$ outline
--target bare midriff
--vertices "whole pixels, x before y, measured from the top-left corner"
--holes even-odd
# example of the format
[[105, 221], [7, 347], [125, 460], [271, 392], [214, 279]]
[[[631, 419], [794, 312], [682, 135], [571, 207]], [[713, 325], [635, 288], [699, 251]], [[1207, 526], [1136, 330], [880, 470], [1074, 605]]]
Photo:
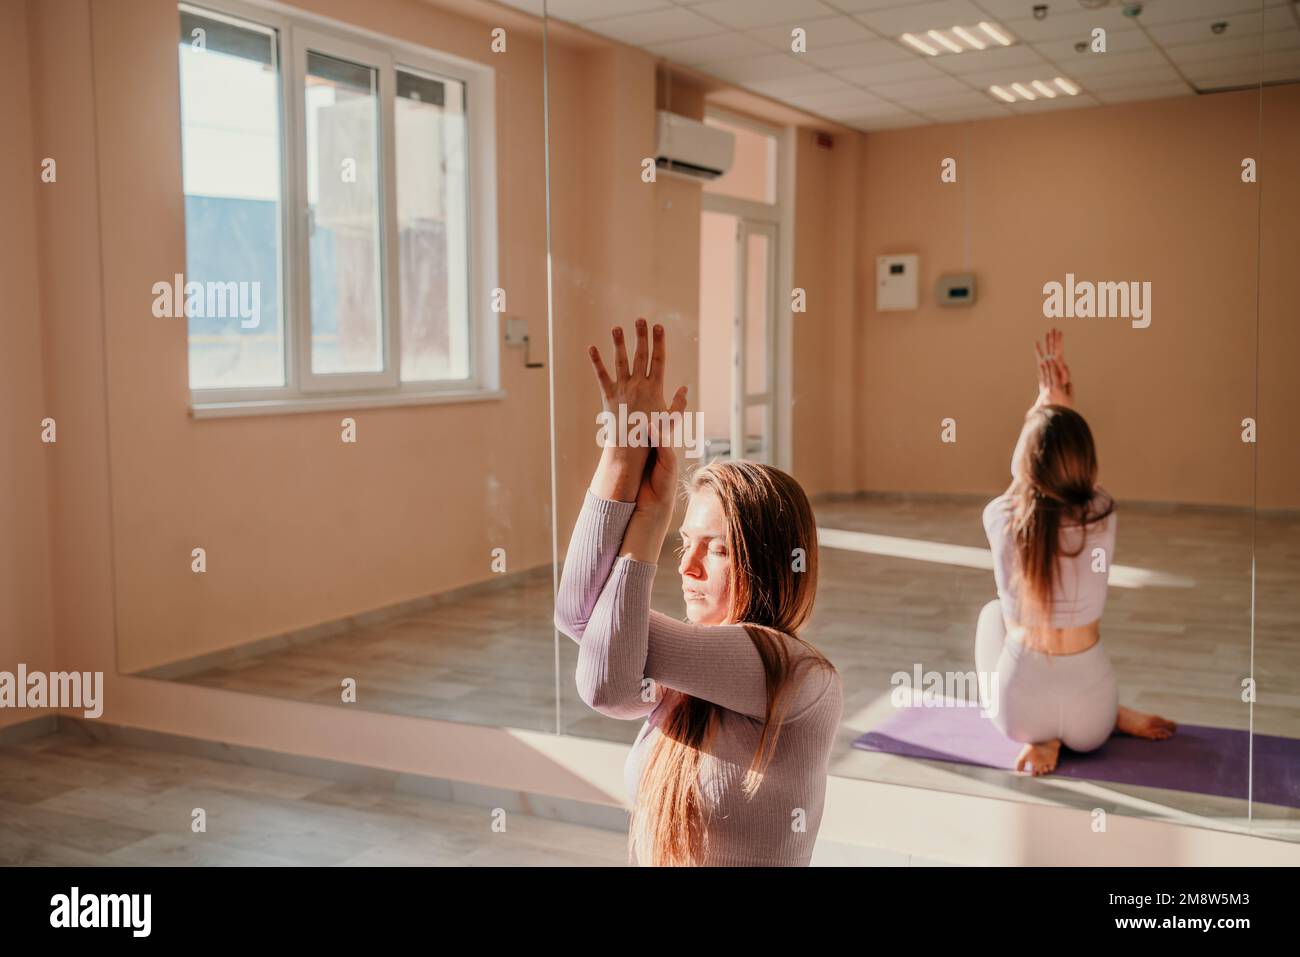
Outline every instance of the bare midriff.
[[1008, 637], [1018, 641], [1028, 649], [1051, 655], [1066, 655], [1077, 654], [1089, 649], [1100, 640], [1099, 619], [1087, 625], [1058, 628], [1022, 625], [1007, 621]]

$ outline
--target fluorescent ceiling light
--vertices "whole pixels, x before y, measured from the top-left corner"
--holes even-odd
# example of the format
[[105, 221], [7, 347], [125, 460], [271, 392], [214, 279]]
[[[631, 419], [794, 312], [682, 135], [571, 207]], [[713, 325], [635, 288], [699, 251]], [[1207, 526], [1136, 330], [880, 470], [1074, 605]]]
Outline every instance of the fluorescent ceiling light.
[[985, 50], [986, 44], [964, 28], [959, 26], [952, 27], [952, 32], [976, 50]]
[[1001, 45], [1008, 46], [1015, 41], [997, 25], [989, 22], [982, 22], [977, 26], [963, 26], [957, 25], [944, 29], [925, 30], [924, 37], [914, 33], [904, 33], [898, 38], [913, 48], [928, 55], [933, 56], [946, 52], [957, 54], [978, 50], [985, 50], [990, 41], [978, 35], [981, 31]]
[[937, 30], [930, 30], [927, 35], [932, 39], [952, 52], [957, 53], [963, 52], [963, 48], [949, 39]]
[[909, 33], [901, 36], [902, 40], [921, 52], [931, 56], [937, 55], [938, 51], [920, 39]]
[[994, 40], [1004, 46], [1010, 46], [1011, 40], [994, 25], [986, 21], [982, 21], [977, 25]]
[[[994, 85], [988, 88], [990, 93], [1007, 102], [1017, 102], [1017, 94], [1024, 100], [1030, 101], [1038, 99], [1038, 94], [1049, 99], [1055, 98], [1058, 94], [1047, 82], [1036, 79], [1023, 83], [1019, 82], [1008, 84], [1011, 92], [1004, 86]], [[1052, 81], [1063, 91], [1072, 96], [1079, 92], [1079, 88], [1070, 81], [1062, 77], [1057, 77]]]

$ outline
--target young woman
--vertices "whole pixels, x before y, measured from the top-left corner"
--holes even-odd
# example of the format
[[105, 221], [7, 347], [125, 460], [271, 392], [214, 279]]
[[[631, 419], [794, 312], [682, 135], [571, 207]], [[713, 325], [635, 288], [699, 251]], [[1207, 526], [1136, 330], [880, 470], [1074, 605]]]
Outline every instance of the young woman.
[[[829, 754], [842, 714], [842, 684], [829, 660], [796, 634], [812, 610], [817, 580], [817, 541], [812, 509], [796, 480], [775, 468], [746, 461], [717, 462], [696, 470], [685, 487], [690, 497], [681, 531], [679, 570], [688, 615], [682, 622], [649, 609], [652, 584], [678, 492], [678, 459], [671, 430], [656, 430], [649, 447], [620, 447], [606, 442], [570, 541], [556, 604], [555, 625], [580, 644], [576, 680], [583, 701], [602, 714], [621, 719], [646, 719], [626, 763], [625, 780], [633, 805], [628, 860], [643, 865], [803, 866], [809, 864], [823, 809]], [[684, 413], [687, 389], [679, 387], [669, 408], [664, 401], [665, 331], [656, 323], [648, 346], [646, 321], [637, 319], [635, 352], [629, 364], [621, 327], [612, 330], [616, 375], [609, 375], [595, 346], [588, 349], [607, 412]]]
[[982, 608], [976, 633], [976, 668], [997, 680], [1000, 706], [993, 720], [1005, 736], [1025, 744], [1015, 768], [1043, 775], [1055, 769], [1061, 744], [1081, 753], [1099, 748], [1114, 730], [1151, 739], [1169, 738], [1176, 726], [1172, 721], [1119, 706], [1115, 674], [1100, 640], [1099, 621], [1105, 601], [1116, 532], [1115, 502], [1096, 482], [1098, 463], [1090, 428], [1074, 408], [1073, 386], [1063, 354], [1063, 333], [1049, 332], [1042, 349], [1037, 342], [1039, 395], [1026, 417], [1012, 461], [1013, 482], [1005, 493], [985, 506], [983, 518], [993, 557], [998, 597]]

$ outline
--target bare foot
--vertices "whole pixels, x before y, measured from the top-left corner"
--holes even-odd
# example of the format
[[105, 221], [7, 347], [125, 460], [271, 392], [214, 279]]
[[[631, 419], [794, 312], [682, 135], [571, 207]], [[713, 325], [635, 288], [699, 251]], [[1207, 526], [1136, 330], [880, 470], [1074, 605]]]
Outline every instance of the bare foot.
[[1163, 740], [1172, 736], [1176, 728], [1176, 724], [1157, 715], [1144, 713], [1120, 706], [1117, 714], [1116, 730], [1134, 736], [1155, 740]]
[[1026, 744], [1017, 759], [1015, 765], [1015, 771], [1031, 770], [1035, 776], [1043, 775], [1052, 772], [1057, 764], [1061, 742], [1058, 738], [1047, 742], [1032, 744]]

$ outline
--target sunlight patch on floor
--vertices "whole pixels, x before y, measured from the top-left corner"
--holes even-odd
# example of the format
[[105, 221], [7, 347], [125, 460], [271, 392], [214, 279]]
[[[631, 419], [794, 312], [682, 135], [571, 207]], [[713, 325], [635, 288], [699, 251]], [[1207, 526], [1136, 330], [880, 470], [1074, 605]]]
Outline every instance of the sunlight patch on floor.
[[[946, 543], [830, 528], [818, 527], [818, 542], [821, 547], [852, 551], [888, 557], [952, 565], [991, 571], [994, 567], [990, 549], [956, 545]], [[1158, 587], [1195, 588], [1195, 581], [1189, 578], [1137, 567], [1117, 564], [1111, 567], [1109, 581], [1112, 586], [1127, 588]]]

